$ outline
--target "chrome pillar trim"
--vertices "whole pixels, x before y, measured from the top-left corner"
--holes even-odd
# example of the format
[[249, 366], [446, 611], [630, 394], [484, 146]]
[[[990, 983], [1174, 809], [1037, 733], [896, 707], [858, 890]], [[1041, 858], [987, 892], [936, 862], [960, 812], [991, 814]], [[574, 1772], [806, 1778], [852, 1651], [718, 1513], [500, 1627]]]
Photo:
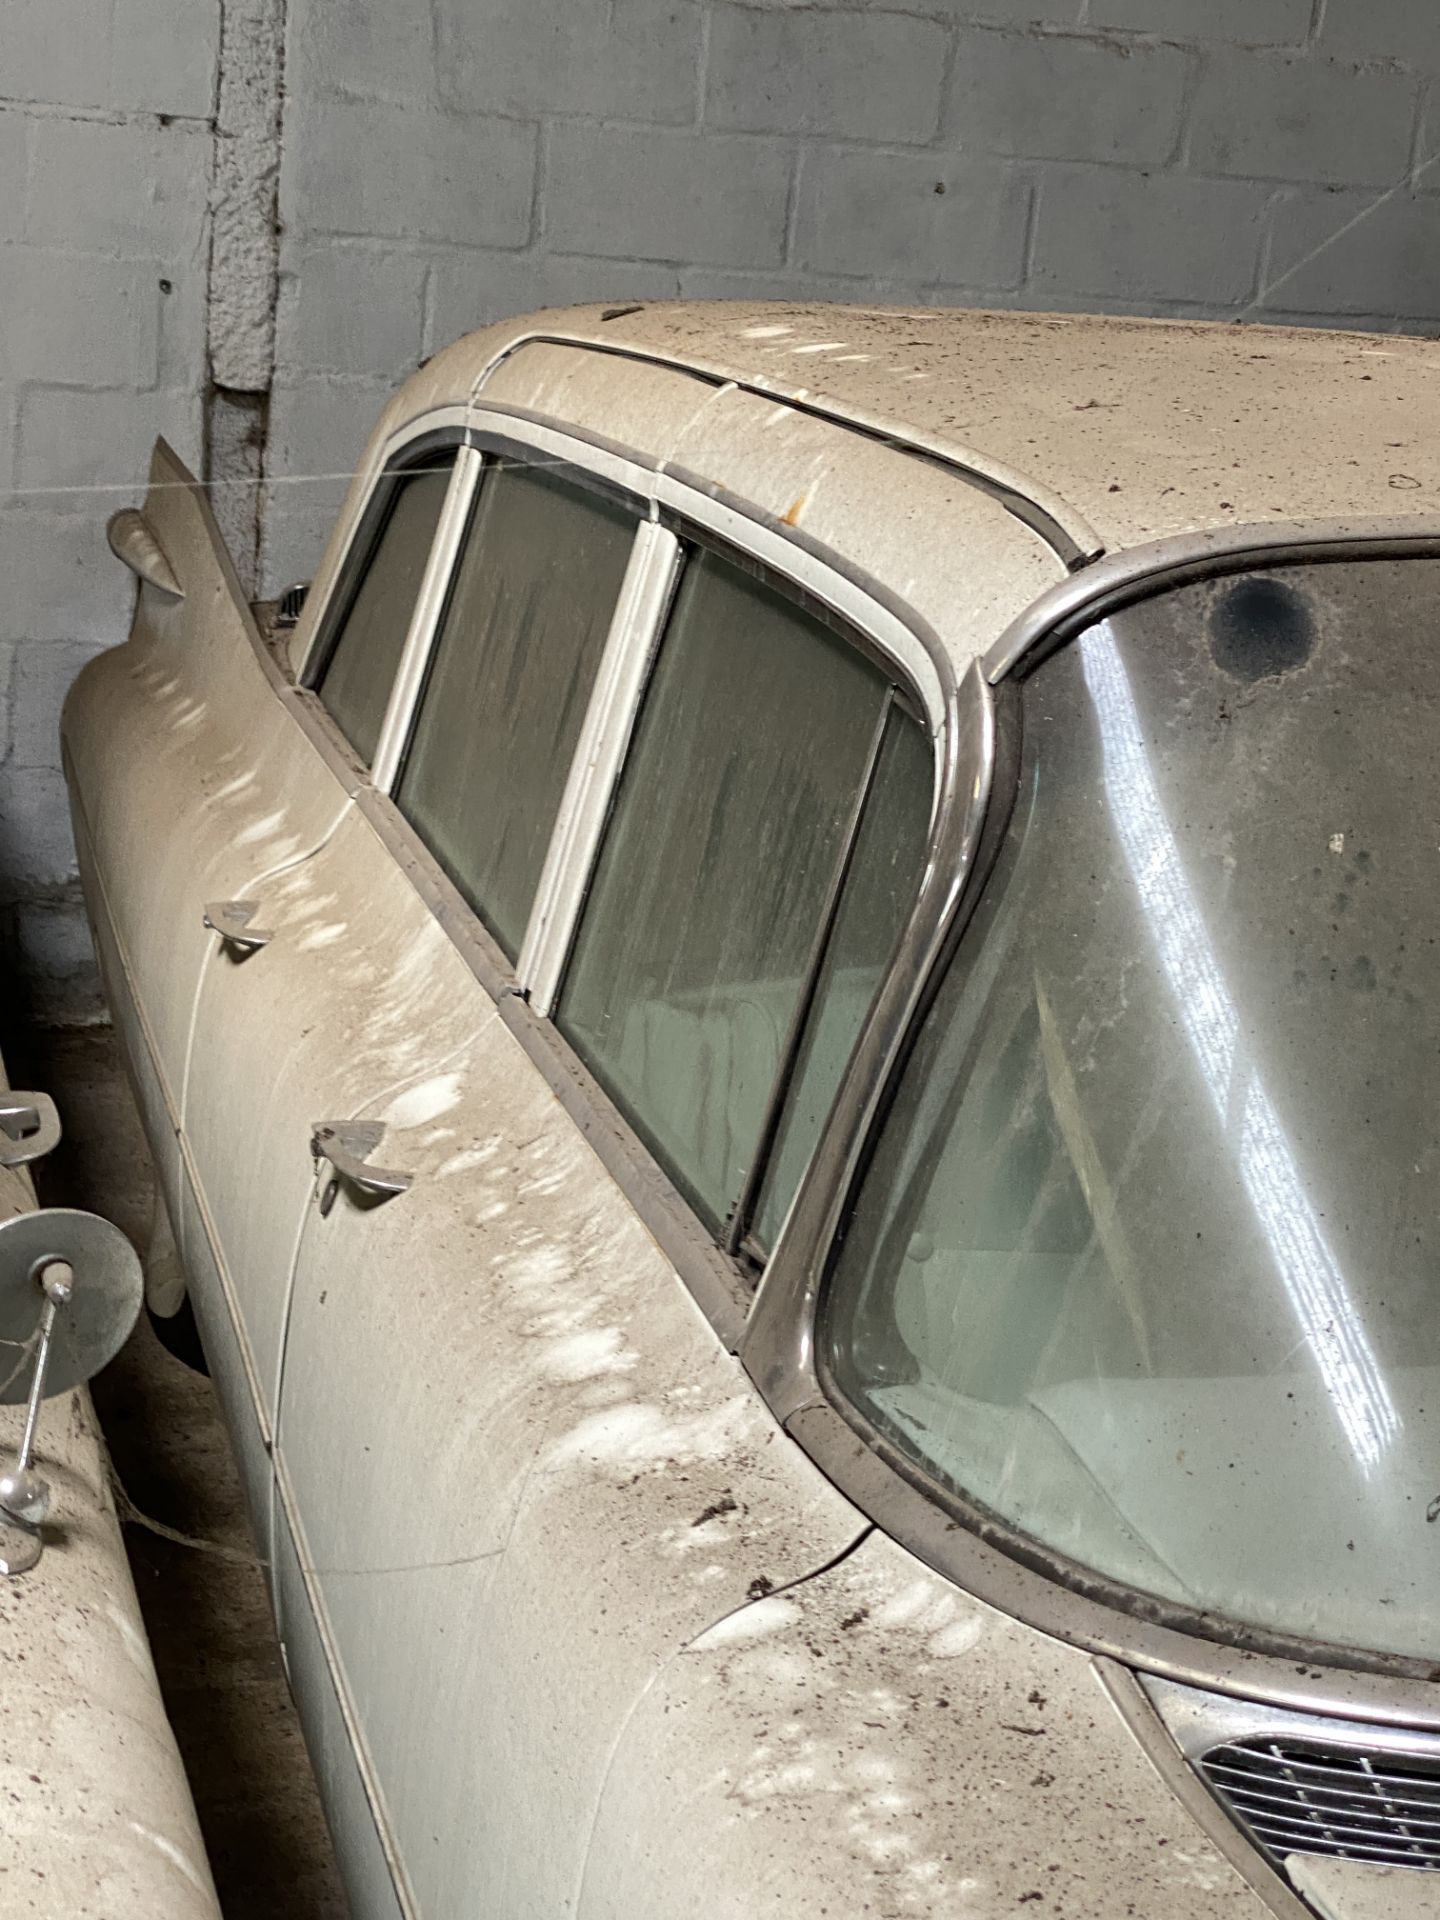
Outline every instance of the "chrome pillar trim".
[[814, 1327], [821, 1281], [854, 1170], [884, 1085], [968, 882], [991, 791], [996, 751], [995, 699], [976, 662], [955, 690], [950, 724], [945, 728], [941, 790], [922, 887], [896, 958], [884, 982], [835, 1099], [811, 1163], [760, 1284], [740, 1349], [741, 1359], [780, 1423], [823, 1398], [815, 1366]]
[[1036, 654], [1042, 646], [1061, 641], [1137, 598], [1205, 576], [1235, 571], [1251, 565], [1272, 567], [1291, 563], [1397, 557], [1440, 545], [1440, 520], [1418, 516], [1388, 516], [1239, 525], [1173, 536], [1103, 556], [1044, 592], [1007, 628], [984, 656], [985, 677], [994, 685]]
[[1118, 1663], [1101, 1656], [1094, 1661], [1094, 1671], [1102, 1689], [1150, 1762], [1220, 1855], [1281, 1920], [1313, 1920], [1312, 1913], [1224, 1811], [1176, 1745], [1168, 1724], [1158, 1710], [1149, 1684]]
[[551, 1014], [650, 667], [679, 572], [680, 546], [675, 536], [652, 520], [639, 524], [572, 762], [516, 968], [518, 979], [538, 1016]]
[[473, 447], [462, 446], [458, 451], [407, 632], [377, 744], [371, 776], [375, 788], [388, 794], [397, 776], [442, 613], [447, 602], [452, 575], [483, 469], [483, 458]]
[[993, 498], [1049, 545], [1068, 569], [1083, 565], [1105, 551], [1100, 535], [1084, 516], [1053, 492], [978, 450], [949, 445], [943, 440], [835, 401], [799, 395], [779, 382], [737, 376], [733, 370], [643, 347], [550, 329], [519, 334], [498, 351], [477, 376], [471, 392], [479, 405], [485, 384], [508, 359], [530, 344], [564, 346], [666, 368], [712, 385], [732, 387], [782, 404], [794, 411], [841, 425], [917, 458], [928, 460]]

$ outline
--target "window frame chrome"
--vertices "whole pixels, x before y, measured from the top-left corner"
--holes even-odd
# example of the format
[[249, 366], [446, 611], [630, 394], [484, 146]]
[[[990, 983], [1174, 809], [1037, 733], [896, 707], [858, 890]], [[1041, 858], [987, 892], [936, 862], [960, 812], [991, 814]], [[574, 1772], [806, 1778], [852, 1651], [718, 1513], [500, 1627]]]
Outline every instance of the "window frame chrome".
[[[328, 759], [341, 752], [354, 801], [638, 1213], [729, 1350], [737, 1349], [755, 1293], [754, 1268], [717, 1241], [550, 1018], [631, 734], [683, 562], [684, 540], [741, 557], [758, 576], [823, 619], [882, 665], [901, 699], [918, 713], [933, 743], [935, 770], [926, 875], [936, 871], [935, 830], [958, 771], [955, 744], [959, 701], [953, 661], [923, 618], [862, 569], [740, 496], [586, 431], [529, 410], [481, 401], [461, 411], [449, 406], [423, 414], [389, 434], [347, 519], [340, 556], [311, 588], [310, 629], [292, 693], [297, 715]], [[538, 453], [577, 484], [635, 506], [637, 550], [644, 540], [653, 557], [633, 599], [629, 631], [620, 626], [629, 567], [570, 772], [581, 765], [581, 745], [596, 749], [590, 777], [564, 789], [571, 816], [568, 846], [560, 847], [558, 817], [516, 965], [510, 961], [396, 804], [393, 796], [467, 527], [492, 457], [532, 462]], [[442, 444], [470, 451], [478, 464], [467, 485], [459, 458], [436, 533], [430, 562], [447, 536], [449, 575], [427, 564], [384, 722], [375, 763], [389, 775], [385, 788], [344, 743], [314, 689], [334, 630], [335, 613], [368, 560], [377, 492], [394, 473]], [[609, 704], [586, 739], [602, 690]], [[607, 670], [621, 684], [601, 689]], [[552, 890], [541, 899], [553, 860]]]
[[1019, 753], [1003, 710], [1023, 674], [1100, 617], [1192, 581], [1260, 567], [1440, 555], [1440, 522], [1387, 519], [1241, 527], [1162, 540], [1104, 559], [1044, 593], [973, 666], [963, 686], [976, 777], [964, 789], [965, 806], [938, 824], [933, 851], [943, 869], [928, 876], [896, 960], [839, 1092], [826, 1130], [758, 1290], [739, 1350], [742, 1362], [784, 1429], [855, 1504], [890, 1535], [955, 1584], [1036, 1629], [1163, 1679], [1284, 1708], [1375, 1724], [1440, 1730], [1440, 1664], [1242, 1629], [1241, 1623], [1213, 1621], [1239, 1633], [1225, 1640], [1200, 1630], [1206, 1617], [1140, 1594], [1047, 1550], [950, 1492], [885, 1439], [826, 1381], [816, 1353], [816, 1325], [837, 1234], [909, 1043], [978, 902], [993, 851], [1008, 820], [1014, 783], [1003, 762]]

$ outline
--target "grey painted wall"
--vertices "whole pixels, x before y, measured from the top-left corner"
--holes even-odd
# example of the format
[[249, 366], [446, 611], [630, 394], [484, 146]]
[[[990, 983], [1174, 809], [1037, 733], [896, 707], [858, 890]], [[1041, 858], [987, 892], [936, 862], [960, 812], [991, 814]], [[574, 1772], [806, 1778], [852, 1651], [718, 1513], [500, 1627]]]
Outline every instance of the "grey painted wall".
[[1440, 330], [1440, 131], [1440, 8], [1431, 0], [894, 0], [430, 0], [78, 0], [0, 0], [0, 560], [6, 584], [0, 639], [0, 911], [54, 1010], [83, 1013], [94, 992], [76, 912], [54, 737], [59, 693], [85, 653], [122, 637], [127, 579], [105, 560], [100, 528], [160, 428], [209, 476], [242, 564], [267, 591], [309, 572], [339, 495], [347, 470], [395, 378], [457, 333], [519, 309], [586, 298], [788, 296], [1280, 318], [1420, 331]]

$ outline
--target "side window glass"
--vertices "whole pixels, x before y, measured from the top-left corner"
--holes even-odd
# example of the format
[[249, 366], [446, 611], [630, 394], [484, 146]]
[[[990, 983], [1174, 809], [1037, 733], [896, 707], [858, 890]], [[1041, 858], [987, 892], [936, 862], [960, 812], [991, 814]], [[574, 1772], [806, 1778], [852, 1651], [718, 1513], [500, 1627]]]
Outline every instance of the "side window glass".
[[896, 947], [918, 892], [923, 869], [934, 776], [933, 750], [924, 729], [896, 705], [889, 714], [866, 806], [860, 822], [770, 1154], [750, 1233], [759, 1251], [769, 1253], [820, 1132], [863, 1021]]
[[436, 643], [395, 800], [510, 958], [517, 957], [635, 534], [636, 515], [603, 498], [536, 469], [503, 462], [486, 470]]
[[390, 478], [364, 566], [354, 584], [315, 687], [320, 700], [363, 762], [372, 763], [389, 697], [454, 464], [454, 454]]
[[730, 563], [708, 552], [689, 561], [647, 693], [555, 1016], [561, 1029], [713, 1230], [722, 1229], [751, 1183], [775, 1087], [806, 992], [889, 689], [881, 670], [819, 622]]

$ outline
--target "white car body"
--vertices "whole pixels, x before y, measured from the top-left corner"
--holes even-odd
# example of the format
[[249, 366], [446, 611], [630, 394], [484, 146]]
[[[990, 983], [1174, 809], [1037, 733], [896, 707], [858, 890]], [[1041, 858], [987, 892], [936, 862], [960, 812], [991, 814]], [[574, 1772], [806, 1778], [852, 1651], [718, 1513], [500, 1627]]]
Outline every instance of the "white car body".
[[[197, 487], [161, 448], [142, 517], [115, 537], [143, 579], [131, 641], [87, 666], [65, 708], [66, 764], [95, 938], [214, 1378], [230, 1422], [295, 1690], [357, 1917], [890, 1915], [1301, 1916], [1297, 1886], [1326, 1914], [1440, 1913], [1431, 1873], [1301, 1858], [1288, 1878], [1232, 1825], [1182, 1756], [1169, 1682], [1288, 1711], [1440, 1729], [1435, 1688], [1367, 1673], [1324, 1675], [1159, 1626], [1140, 1631], [901, 1497], [816, 1388], [805, 1328], [834, 1192], [973, 856], [995, 684], [1047, 628], [1125, 580], [1211, 557], [1440, 534], [1433, 348], [1404, 340], [1080, 319], [696, 305], [566, 312], [512, 322], [452, 346], [402, 386], [375, 430], [294, 634], [261, 638]], [[865, 638], [920, 711], [934, 755], [931, 873], [758, 1291], [562, 1039], [550, 1017], [677, 563], [676, 526], [725, 544]], [[621, 491], [640, 528], [523, 943], [507, 958], [391, 797], [473, 493], [496, 450]], [[460, 446], [370, 764], [355, 755], [310, 685], [319, 645], [385, 474], [416, 445]], [[311, 1153], [317, 1119], [382, 1124], [374, 1161], [410, 1176], [408, 1191], [366, 1206]], [[222, 939], [206, 907], [244, 903]]]

